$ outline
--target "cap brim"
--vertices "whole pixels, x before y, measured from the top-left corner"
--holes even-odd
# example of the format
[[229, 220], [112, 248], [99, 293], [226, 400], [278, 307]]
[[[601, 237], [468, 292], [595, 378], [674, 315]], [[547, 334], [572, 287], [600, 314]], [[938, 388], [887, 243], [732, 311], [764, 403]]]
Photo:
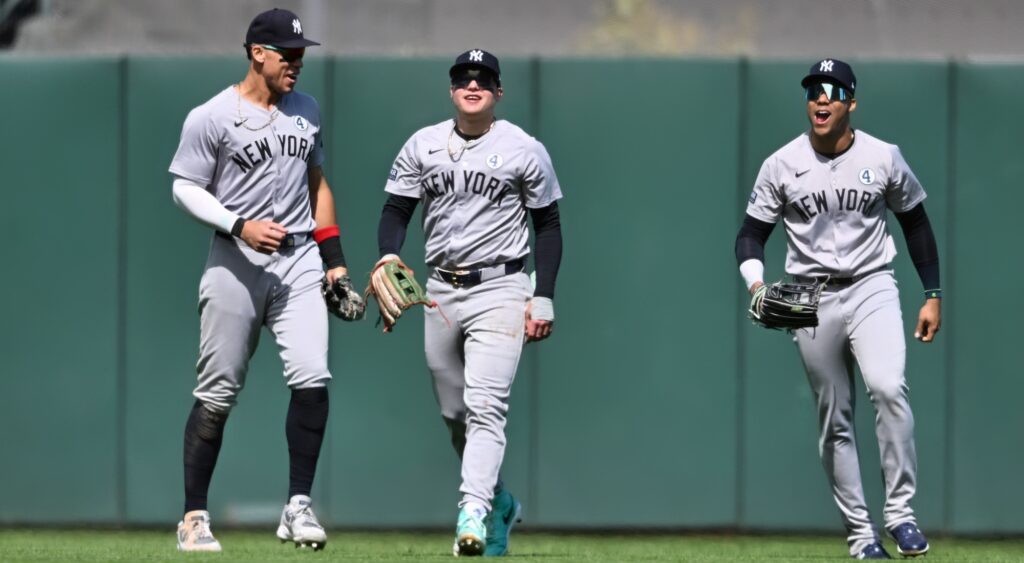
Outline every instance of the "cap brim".
[[292, 48], [314, 46], [320, 45], [320, 43], [305, 38], [301, 38], [280, 42], [273, 45], [277, 47]]

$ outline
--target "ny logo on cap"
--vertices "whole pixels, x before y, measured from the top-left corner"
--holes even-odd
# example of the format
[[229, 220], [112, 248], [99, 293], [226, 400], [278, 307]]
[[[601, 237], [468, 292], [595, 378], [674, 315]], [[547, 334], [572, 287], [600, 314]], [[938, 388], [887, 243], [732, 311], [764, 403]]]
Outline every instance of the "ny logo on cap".
[[476, 62], [482, 62], [483, 58], [483, 52], [480, 50], [474, 50], [469, 53], [469, 60]]
[[833, 72], [833, 64], [834, 64], [832, 60], [824, 60], [820, 63], [819, 72]]
[[293, 32], [297, 34], [302, 34], [302, 27], [300, 21], [296, 18], [297, 19], [293, 19], [292, 25], [293, 29]]

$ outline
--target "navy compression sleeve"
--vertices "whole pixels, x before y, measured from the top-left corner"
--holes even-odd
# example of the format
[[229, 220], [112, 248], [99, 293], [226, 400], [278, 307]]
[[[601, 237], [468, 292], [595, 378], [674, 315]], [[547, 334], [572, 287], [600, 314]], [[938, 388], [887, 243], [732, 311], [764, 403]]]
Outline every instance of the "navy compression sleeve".
[[744, 219], [736, 238], [735, 245], [736, 263], [741, 264], [747, 260], [754, 259], [764, 262], [764, 247], [776, 224], [761, 221], [747, 214]]
[[560, 225], [560, 215], [556, 201], [545, 208], [529, 209], [534, 228], [536, 249], [534, 259], [536, 271], [536, 286], [534, 295], [540, 297], [554, 298], [555, 284], [562, 254], [562, 237]]
[[923, 202], [905, 213], [895, 213], [905, 236], [908, 251], [918, 273], [925, 290], [940, 289], [940, 282], [939, 259], [936, 240], [923, 204]]
[[415, 198], [390, 194], [384, 205], [378, 229], [378, 243], [380, 255], [393, 254], [398, 255], [404, 243], [408, 226], [419, 200]]

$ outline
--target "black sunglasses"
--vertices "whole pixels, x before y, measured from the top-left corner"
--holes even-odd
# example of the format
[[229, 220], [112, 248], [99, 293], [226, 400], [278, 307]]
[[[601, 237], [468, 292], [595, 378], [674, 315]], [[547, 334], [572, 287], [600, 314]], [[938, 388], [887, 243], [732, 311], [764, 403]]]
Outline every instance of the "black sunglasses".
[[493, 73], [487, 70], [474, 68], [462, 70], [452, 77], [451, 85], [457, 89], [466, 88], [475, 80], [479, 88], [494, 92], [500, 85], [497, 78]]
[[305, 51], [305, 47], [283, 48], [270, 45], [263, 45], [264, 48], [278, 53], [285, 62], [291, 63], [304, 57]]
[[848, 101], [853, 99], [853, 95], [850, 91], [843, 87], [832, 83], [824, 82], [825, 83], [811, 84], [806, 89], [806, 101], [816, 101], [823, 93], [832, 101]]

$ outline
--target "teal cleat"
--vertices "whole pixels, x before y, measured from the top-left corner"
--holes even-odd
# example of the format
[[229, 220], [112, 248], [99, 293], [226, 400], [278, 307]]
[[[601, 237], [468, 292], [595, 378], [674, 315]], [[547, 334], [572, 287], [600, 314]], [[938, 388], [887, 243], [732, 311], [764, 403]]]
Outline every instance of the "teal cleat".
[[487, 516], [484, 521], [487, 530], [485, 556], [492, 556], [497, 557], [507, 555], [510, 535], [513, 525], [521, 521], [522, 505], [510, 493], [503, 489], [492, 499], [492, 510]]
[[465, 556], [479, 556], [484, 554], [485, 544], [487, 534], [484, 522], [486, 516], [482, 518], [467, 511], [464, 506], [459, 513], [456, 534], [456, 539], [453, 549], [453, 553], [456, 557]]

